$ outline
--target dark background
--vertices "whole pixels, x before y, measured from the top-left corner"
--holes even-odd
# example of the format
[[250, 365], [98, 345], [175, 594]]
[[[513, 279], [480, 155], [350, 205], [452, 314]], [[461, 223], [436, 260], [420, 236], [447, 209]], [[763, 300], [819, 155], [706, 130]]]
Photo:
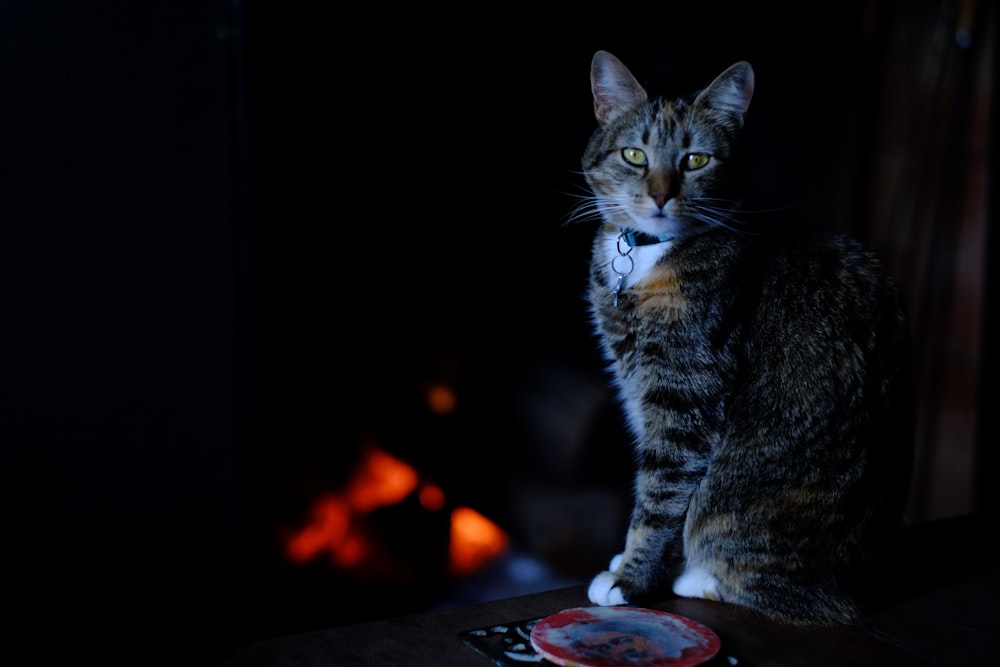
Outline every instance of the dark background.
[[[594, 49], [612, 50], [643, 80], [671, 92], [692, 91], [739, 58], [753, 62], [758, 84], [748, 123], [759, 204], [856, 232], [890, 253], [889, 239], [868, 233], [874, 117], [883, 111], [882, 69], [893, 22], [950, 12], [949, 3], [848, 2], [798, 10], [758, 3], [700, 3], [697, 9], [630, 7], [602, 17], [550, 19], [492, 7], [439, 15], [386, 9], [382, 16], [233, 2], [23, 2], [0, 4], [0, 434], [3, 517], [3, 600], [9, 651], [25, 651], [24, 665], [93, 658], [107, 664], [217, 665], [240, 646], [266, 637], [474, 599], [478, 594], [438, 575], [400, 582], [339, 575], [322, 562], [294, 568], [281, 557], [280, 536], [303, 521], [315, 496], [345, 483], [364, 442], [375, 441], [444, 487], [451, 504], [473, 506], [509, 531], [517, 548], [545, 560], [564, 581], [585, 580], [615, 545], [572, 542], [540, 550], [546, 532], [531, 517], [585, 512], [596, 503], [624, 514], [630, 457], [605, 381], [582, 301], [591, 228], [566, 224], [583, 182], [575, 171], [593, 121], [588, 73]], [[380, 519], [401, 550], [439, 553], [443, 527], [402, 508]], [[432, 381], [448, 382], [459, 396], [459, 410], [446, 418], [428, 412], [421, 391]], [[982, 480], [997, 467], [991, 448], [978, 448]], [[995, 506], [995, 497], [979, 491], [974, 509]], [[984, 379], [975, 401], [992, 400], [993, 385]], [[981, 442], [992, 442], [993, 423], [979, 424]]]

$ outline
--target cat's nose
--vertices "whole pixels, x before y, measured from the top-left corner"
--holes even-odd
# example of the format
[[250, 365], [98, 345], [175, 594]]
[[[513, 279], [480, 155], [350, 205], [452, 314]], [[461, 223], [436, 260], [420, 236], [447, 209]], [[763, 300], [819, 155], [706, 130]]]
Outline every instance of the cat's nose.
[[662, 210], [671, 197], [677, 186], [676, 180], [668, 170], [658, 169], [650, 173], [647, 185], [649, 196], [653, 198], [658, 208]]

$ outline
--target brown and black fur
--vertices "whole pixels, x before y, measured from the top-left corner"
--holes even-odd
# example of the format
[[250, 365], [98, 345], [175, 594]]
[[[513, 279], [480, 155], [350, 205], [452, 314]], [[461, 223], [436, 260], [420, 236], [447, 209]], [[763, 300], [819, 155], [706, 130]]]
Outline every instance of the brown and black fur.
[[[799, 624], [853, 623], [859, 619], [865, 586], [865, 558], [879, 535], [899, 521], [909, 475], [912, 433], [909, 331], [899, 290], [873, 253], [845, 236], [792, 227], [744, 227], [738, 214], [742, 186], [737, 145], [753, 87], [753, 71], [747, 63], [736, 63], [698, 95], [678, 100], [650, 99], [616, 57], [599, 51], [591, 68], [598, 127], [583, 157], [584, 173], [594, 194], [585, 213], [602, 221], [594, 242], [589, 297], [594, 323], [635, 441], [636, 467], [633, 510], [624, 551], [591, 584], [589, 595], [596, 604], [639, 604], [666, 597], [680, 574], [693, 571], [710, 584], [691, 592], [690, 583], [678, 584], [678, 594], [708, 597], [749, 607], [778, 621]], [[627, 228], [669, 240], [629, 249], [620, 235]]]

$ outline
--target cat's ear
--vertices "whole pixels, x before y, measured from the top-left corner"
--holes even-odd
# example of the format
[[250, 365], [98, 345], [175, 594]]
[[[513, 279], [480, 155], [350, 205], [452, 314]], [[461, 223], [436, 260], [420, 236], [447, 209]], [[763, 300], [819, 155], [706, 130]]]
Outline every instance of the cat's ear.
[[611, 117], [622, 111], [627, 111], [647, 101], [647, 93], [621, 61], [609, 52], [598, 50], [593, 57], [591, 67], [591, 85], [594, 101], [595, 115], [599, 123], [603, 124]]
[[741, 61], [730, 66], [697, 96], [695, 104], [705, 106], [731, 115], [738, 120], [738, 124], [742, 124], [744, 114], [749, 106], [754, 90], [754, 73], [750, 63]]

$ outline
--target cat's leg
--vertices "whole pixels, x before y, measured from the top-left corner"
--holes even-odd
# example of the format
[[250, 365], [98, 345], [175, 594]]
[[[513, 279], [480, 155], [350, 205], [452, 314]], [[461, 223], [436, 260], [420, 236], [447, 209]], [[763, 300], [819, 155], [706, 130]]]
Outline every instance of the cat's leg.
[[665, 345], [658, 335], [654, 340], [633, 344], [653, 357], [632, 359], [622, 367], [641, 366], [623, 373], [622, 386], [623, 404], [636, 439], [638, 465], [633, 482], [634, 501], [623, 553], [613, 558], [610, 569], [596, 575], [588, 589], [588, 597], [595, 605], [641, 604], [670, 594], [670, 586], [683, 564], [683, 535], [685, 519], [692, 495], [706, 473], [715, 443], [720, 439], [717, 420], [721, 420], [722, 410], [714, 407], [719, 401], [708, 395], [695, 397], [690, 387], [678, 384], [677, 373], [661, 368], [662, 358], [669, 358], [681, 345]]
[[713, 570], [719, 565], [710, 559], [720, 552], [720, 536], [713, 534], [713, 530], [725, 530], [727, 522], [706, 512], [706, 508], [712, 505], [707, 502], [710, 487], [708, 479], [703, 479], [692, 496], [685, 521], [684, 534], [684, 551], [685, 567], [673, 583], [672, 590], [677, 595], [683, 597], [708, 599], [718, 601], [722, 599], [720, 592], [721, 585]]
[[664, 557], [669, 540], [665, 539], [671, 532], [640, 523], [634, 518], [627, 537], [625, 550], [612, 559], [608, 570], [597, 574], [592, 580], [588, 589], [588, 597], [592, 603], [604, 606], [637, 603], [649, 598], [657, 593], [663, 580], [665, 565]]

